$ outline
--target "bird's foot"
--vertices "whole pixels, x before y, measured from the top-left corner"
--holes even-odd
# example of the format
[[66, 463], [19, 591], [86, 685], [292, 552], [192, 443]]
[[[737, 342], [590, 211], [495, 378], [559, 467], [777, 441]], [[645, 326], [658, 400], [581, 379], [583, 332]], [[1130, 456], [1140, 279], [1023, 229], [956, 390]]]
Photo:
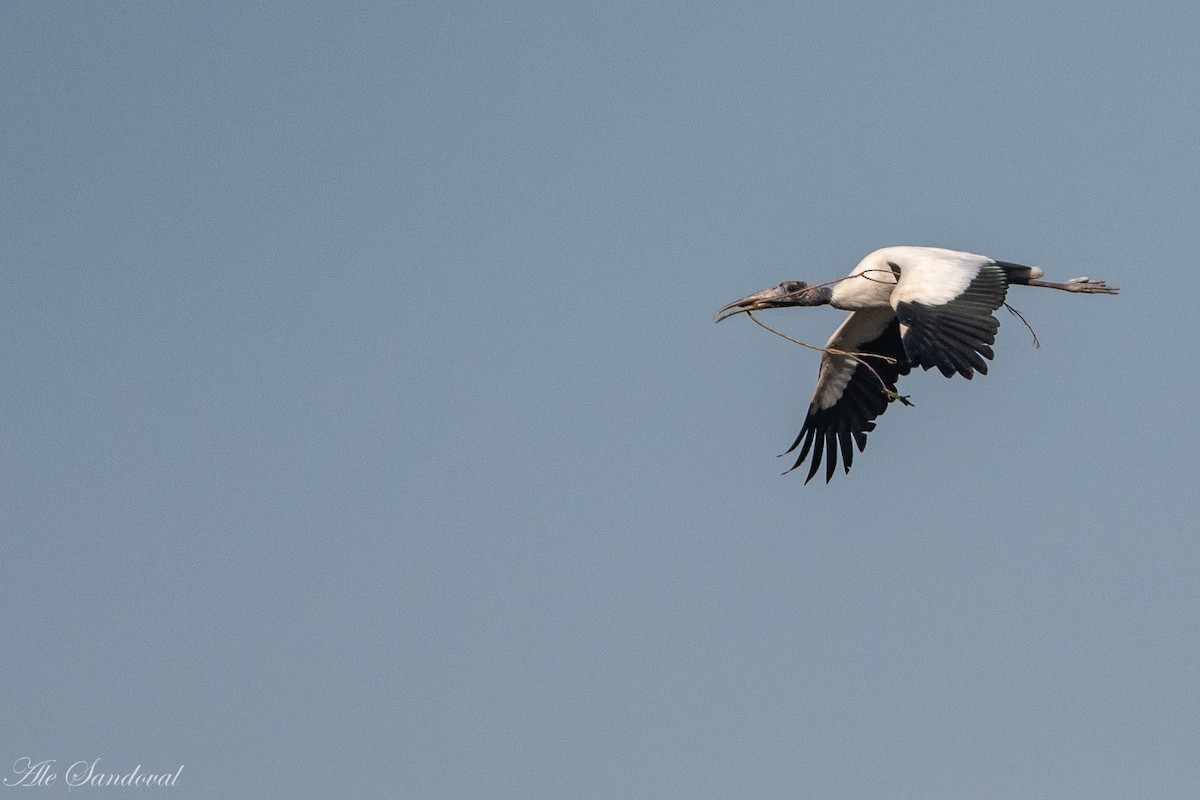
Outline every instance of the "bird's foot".
[[906, 406], [914, 407], [914, 403], [911, 403], [910, 396], [898, 394], [896, 391], [887, 391], [885, 394], [889, 403], [892, 402], [897, 401]]
[[1108, 285], [1103, 281], [1093, 280], [1085, 276], [1071, 279], [1062, 287], [1069, 291], [1083, 293], [1114, 294], [1118, 294], [1118, 289]]

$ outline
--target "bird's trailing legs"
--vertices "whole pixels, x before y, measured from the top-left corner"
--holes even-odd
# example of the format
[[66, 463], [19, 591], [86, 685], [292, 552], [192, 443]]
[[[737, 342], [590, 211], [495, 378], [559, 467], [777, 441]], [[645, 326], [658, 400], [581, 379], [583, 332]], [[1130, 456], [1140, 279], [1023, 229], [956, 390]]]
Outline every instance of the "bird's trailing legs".
[[1107, 285], [1104, 281], [1093, 280], [1088, 277], [1080, 277], [1069, 280], [1065, 283], [1059, 283], [1032, 279], [1025, 281], [1026, 285], [1053, 288], [1066, 291], [1080, 293], [1117, 294], [1119, 289]]
[[1103, 281], [1095, 280], [1085, 276], [1071, 279], [1065, 283], [1052, 282], [1041, 280], [1044, 275], [1043, 268], [1026, 266], [1010, 262], [1000, 261], [992, 261], [1004, 270], [1006, 281], [1010, 284], [1025, 285], [1050, 288], [1076, 293], [1101, 294], [1116, 295], [1119, 289], [1110, 286]]

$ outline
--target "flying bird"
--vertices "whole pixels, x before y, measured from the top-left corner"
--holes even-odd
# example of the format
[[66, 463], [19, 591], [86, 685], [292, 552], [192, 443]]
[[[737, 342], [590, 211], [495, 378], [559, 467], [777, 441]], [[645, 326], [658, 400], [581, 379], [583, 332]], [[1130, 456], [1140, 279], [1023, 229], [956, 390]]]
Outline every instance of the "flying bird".
[[902, 246], [879, 249], [866, 256], [846, 277], [817, 286], [791, 280], [728, 304], [715, 313], [717, 323], [739, 313], [780, 307], [829, 305], [850, 312], [824, 347], [816, 388], [800, 433], [785, 454], [801, 449], [789, 472], [810, 461], [806, 483], [817, 474], [824, 460], [826, 483], [834, 476], [840, 454], [845, 473], [850, 472], [855, 446], [863, 452], [867, 436], [892, 400], [908, 401], [896, 393], [896, 381], [915, 366], [927, 370], [936, 367], [944, 376], [986, 374], [999, 322], [992, 313], [1004, 305], [1008, 286], [1016, 284], [1089, 294], [1116, 294], [1118, 289], [1084, 276], [1061, 283], [1042, 281], [1043, 269], [944, 248]]

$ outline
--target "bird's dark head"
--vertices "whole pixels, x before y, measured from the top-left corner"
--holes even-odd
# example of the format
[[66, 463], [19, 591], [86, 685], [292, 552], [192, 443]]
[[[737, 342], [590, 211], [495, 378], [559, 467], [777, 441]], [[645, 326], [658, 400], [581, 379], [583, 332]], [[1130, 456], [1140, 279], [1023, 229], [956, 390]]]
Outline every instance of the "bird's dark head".
[[782, 307], [823, 305], [830, 303], [830, 289], [826, 286], [813, 286], [801, 281], [785, 281], [777, 286], [758, 292], [728, 304], [716, 312], [716, 323], [739, 313]]

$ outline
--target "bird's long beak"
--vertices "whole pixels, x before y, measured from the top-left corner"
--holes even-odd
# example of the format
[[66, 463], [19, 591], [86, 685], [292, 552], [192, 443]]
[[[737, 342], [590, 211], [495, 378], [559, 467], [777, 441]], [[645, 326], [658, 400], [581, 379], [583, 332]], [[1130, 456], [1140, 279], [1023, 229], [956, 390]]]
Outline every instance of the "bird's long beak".
[[809, 286], [802, 282], [789, 282], [753, 294], [724, 306], [715, 313], [716, 323], [740, 313], [780, 307], [794, 306], [803, 304], [802, 297]]

